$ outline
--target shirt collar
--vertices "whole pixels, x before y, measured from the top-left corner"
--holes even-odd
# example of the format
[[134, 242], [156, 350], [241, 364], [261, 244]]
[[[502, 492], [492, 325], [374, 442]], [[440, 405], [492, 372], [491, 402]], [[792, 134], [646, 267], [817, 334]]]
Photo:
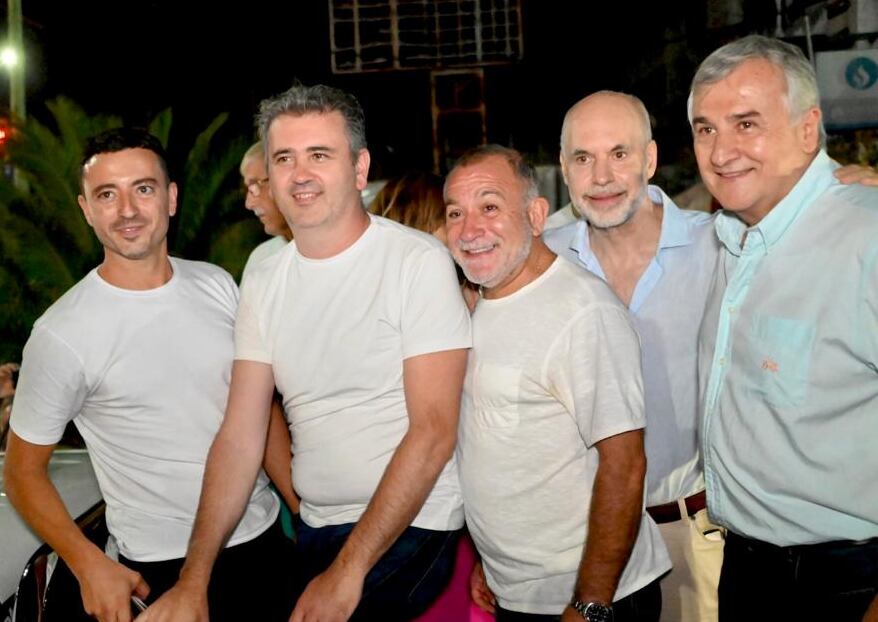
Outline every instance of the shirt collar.
[[[767, 253], [804, 211], [830, 186], [837, 182], [831, 172], [839, 166], [825, 152], [821, 150], [789, 193], [758, 223], [750, 228], [733, 213], [724, 211], [718, 215], [715, 226], [719, 239], [733, 255], [741, 255], [745, 249], [758, 248]], [[742, 247], [745, 230], [748, 234]]]
[[[649, 185], [647, 189], [649, 198], [652, 202], [661, 204], [663, 209], [660, 237], [658, 245], [659, 249], [690, 245], [693, 241], [692, 228], [691, 222], [684, 215], [682, 211], [662, 189], [654, 185]], [[587, 222], [582, 217], [577, 221], [574, 234], [570, 241], [570, 249], [576, 252], [584, 263], [590, 267], [593, 261], [594, 254], [590, 247]]]

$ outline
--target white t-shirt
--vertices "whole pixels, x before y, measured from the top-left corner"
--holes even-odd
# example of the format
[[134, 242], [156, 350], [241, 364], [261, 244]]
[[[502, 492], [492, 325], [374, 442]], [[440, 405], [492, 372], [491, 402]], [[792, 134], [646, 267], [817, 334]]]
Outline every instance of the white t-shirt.
[[[408, 426], [403, 379], [403, 360], [423, 354], [471, 347], [470, 318], [461, 295], [449, 253], [434, 237], [370, 214], [371, 224], [353, 245], [334, 257], [317, 261], [298, 254], [295, 240], [274, 256], [262, 262], [244, 283], [236, 327], [236, 358], [271, 364], [293, 437], [293, 483], [302, 500], [301, 517], [313, 527], [354, 522], [362, 515]], [[443, 531], [462, 527], [463, 519], [456, 461], [450, 460], [412, 526]]]
[[[228, 274], [214, 265], [171, 258], [173, 277], [159, 288], [144, 291], [120, 289], [105, 282], [94, 269], [58, 300], [37, 321], [24, 350], [21, 372], [10, 425], [17, 435], [33, 444], [50, 445], [58, 442], [68, 421], [73, 420], [85, 440], [107, 508], [107, 523], [123, 555], [136, 561], [157, 561], [184, 557], [195, 516], [208, 450], [224, 417], [233, 357], [233, 326], [237, 297], [236, 285]], [[244, 514], [229, 543], [235, 545], [256, 537], [274, 522], [280, 506], [261, 473]]]
[[[638, 339], [625, 309], [603, 282], [564, 259], [557, 259], [543, 275], [516, 292], [500, 299], [480, 299], [473, 316], [473, 346], [468, 365], [462, 408], [458, 450], [467, 524], [483, 560], [488, 583], [503, 608], [526, 613], [559, 614], [571, 599], [586, 537], [592, 489], [599, 460], [595, 442], [623, 432], [645, 427]], [[634, 550], [620, 580], [615, 601], [640, 589], [670, 569], [671, 564], [656, 525], [644, 513]]]
[[243, 283], [245, 278], [264, 260], [280, 251], [289, 241], [282, 236], [274, 236], [255, 247], [248, 257], [242, 272], [241, 283]]

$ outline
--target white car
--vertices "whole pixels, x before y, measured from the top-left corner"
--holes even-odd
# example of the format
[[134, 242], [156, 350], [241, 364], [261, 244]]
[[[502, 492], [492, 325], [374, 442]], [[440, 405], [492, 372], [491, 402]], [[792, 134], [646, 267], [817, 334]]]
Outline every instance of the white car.
[[[25, 566], [31, 557], [43, 543], [22, 520], [11, 505], [6, 495], [2, 475], [5, 454], [0, 451], [0, 622], [11, 621], [16, 592]], [[57, 449], [52, 456], [49, 466], [49, 475], [74, 519], [79, 519], [99, 507], [102, 499], [87, 451], [83, 449]]]

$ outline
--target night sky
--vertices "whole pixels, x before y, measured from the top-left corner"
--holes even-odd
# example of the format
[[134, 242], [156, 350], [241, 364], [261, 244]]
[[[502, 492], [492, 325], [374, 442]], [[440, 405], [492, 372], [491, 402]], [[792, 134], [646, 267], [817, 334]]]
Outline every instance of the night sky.
[[[269, 2], [253, 0], [234, 4], [234, 11], [207, 4], [161, 1], [66, 2], [23, 0], [25, 38], [28, 46], [28, 113], [45, 119], [44, 100], [63, 94], [80, 103], [88, 112], [119, 114], [129, 123], [144, 124], [163, 108], [173, 106], [176, 135], [193, 136], [222, 110], [232, 113], [228, 132], [252, 133], [252, 118], [259, 101], [288, 87], [295, 78], [305, 83], [326, 82], [355, 92], [366, 110], [368, 138], [378, 174], [398, 174], [406, 167], [429, 168], [432, 164], [429, 73], [425, 71], [332, 75], [329, 52], [328, 7], [324, 0]], [[603, 88], [625, 90], [642, 97], [658, 122], [656, 130], [665, 159], [684, 157], [689, 138], [683, 101], [695, 65], [715, 43], [705, 41], [703, 2], [667, 3], [680, 6], [640, 9], [633, 21], [632, 4], [595, 2], [560, 3], [537, 0], [523, 0], [524, 58], [519, 64], [486, 68], [488, 140], [516, 146], [538, 161], [555, 161], [561, 120], [567, 108], [585, 94]], [[8, 101], [8, 86], [3, 80], [0, 101]]]

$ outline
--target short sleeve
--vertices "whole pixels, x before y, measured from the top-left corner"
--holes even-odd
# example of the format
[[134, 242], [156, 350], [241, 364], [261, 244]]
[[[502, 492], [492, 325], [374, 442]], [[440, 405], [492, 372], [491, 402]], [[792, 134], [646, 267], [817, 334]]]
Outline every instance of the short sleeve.
[[271, 353], [260, 325], [259, 318], [250, 302], [251, 298], [248, 294], [252, 291], [245, 284], [243, 293], [239, 302], [235, 324], [235, 360], [247, 360], [271, 364]]
[[444, 248], [436, 247], [422, 254], [409, 273], [405, 287], [401, 317], [403, 359], [429, 353], [471, 347], [472, 342], [469, 312], [464, 301], [450, 255]]
[[601, 440], [620, 433], [645, 427], [644, 402], [639, 339], [624, 310], [603, 304], [590, 306], [574, 316], [549, 350], [544, 366], [547, 386], [571, 411], [584, 442], [590, 447]]
[[36, 327], [24, 348], [19, 379], [13, 404], [10, 426], [16, 435], [31, 443], [42, 445], [51, 445], [60, 441], [67, 424], [81, 412], [87, 393], [87, 386], [82, 362], [68, 344], [48, 330]]

